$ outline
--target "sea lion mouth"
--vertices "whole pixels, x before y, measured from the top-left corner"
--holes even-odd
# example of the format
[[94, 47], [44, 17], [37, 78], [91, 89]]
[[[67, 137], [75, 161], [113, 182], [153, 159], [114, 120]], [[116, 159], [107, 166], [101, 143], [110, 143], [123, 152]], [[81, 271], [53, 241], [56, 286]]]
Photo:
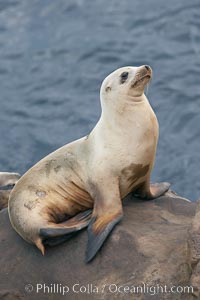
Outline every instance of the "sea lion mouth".
[[149, 74], [147, 74], [137, 79], [132, 83], [131, 88], [135, 88], [137, 86], [145, 80], [147, 79], [147, 83], [151, 78], [151, 75]]

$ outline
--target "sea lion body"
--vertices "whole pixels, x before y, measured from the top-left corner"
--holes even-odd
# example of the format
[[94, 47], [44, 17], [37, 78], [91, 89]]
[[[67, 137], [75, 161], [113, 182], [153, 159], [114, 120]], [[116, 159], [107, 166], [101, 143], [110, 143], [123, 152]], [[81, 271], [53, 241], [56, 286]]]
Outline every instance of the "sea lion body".
[[[67, 145], [50, 154], [35, 165], [19, 180], [11, 194], [9, 202], [9, 213], [11, 222], [15, 230], [27, 241], [35, 244], [44, 254], [44, 241], [51, 244], [79, 230], [88, 226], [89, 241], [87, 255], [87, 261], [92, 259], [115, 224], [121, 219], [123, 214], [121, 205], [121, 201], [129, 192], [135, 192], [143, 198], [152, 198], [164, 193], [169, 188], [169, 184], [162, 184], [158, 188], [153, 186], [155, 196], [150, 189], [150, 173], [153, 167], [158, 137], [158, 124], [157, 119], [144, 93], [138, 96], [137, 93], [144, 90], [144, 80], [140, 80], [146, 73], [151, 75], [151, 70], [143, 66], [139, 68], [128, 67], [120, 69], [108, 76], [102, 85], [101, 91], [102, 107], [102, 114], [98, 123], [89, 135]], [[115, 79], [128, 72], [132, 75], [132, 83], [134, 92], [133, 96], [129, 94], [119, 93], [117, 85], [126, 83]], [[134, 88], [134, 78], [142, 82], [142, 87]], [[113, 103], [115, 92], [120, 101]], [[130, 90], [125, 86], [125, 91]], [[114, 93], [110, 97], [109, 93]]]

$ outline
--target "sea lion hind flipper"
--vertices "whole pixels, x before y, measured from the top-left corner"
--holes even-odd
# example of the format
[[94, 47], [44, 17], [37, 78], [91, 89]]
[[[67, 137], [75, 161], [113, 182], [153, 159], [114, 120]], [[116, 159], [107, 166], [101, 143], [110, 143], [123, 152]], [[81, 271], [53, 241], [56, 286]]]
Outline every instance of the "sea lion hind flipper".
[[98, 218], [97, 217], [93, 217], [88, 227], [88, 242], [86, 254], [86, 261], [87, 263], [93, 259], [102, 245], [117, 223], [122, 219], [123, 215], [122, 213], [118, 213], [120, 214], [115, 214], [102, 216]]
[[71, 237], [75, 232], [79, 231], [88, 226], [89, 223], [92, 215], [92, 210], [90, 209], [88, 210], [80, 213], [64, 222], [56, 224], [53, 224], [48, 227], [42, 228], [40, 228], [39, 234], [42, 239], [45, 240], [51, 238], [60, 237], [65, 235], [65, 236], [69, 235], [69, 237], [65, 237], [65, 239], [67, 239]]
[[43, 239], [43, 244], [46, 246], [47, 245], [52, 247], [60, 244], [65, 242], [74, 236], [79, 232], [77, 231], [72, 233], [71, 233], [61, 236], [57, 236], [52, 238], [48, 238], [44, 240]]

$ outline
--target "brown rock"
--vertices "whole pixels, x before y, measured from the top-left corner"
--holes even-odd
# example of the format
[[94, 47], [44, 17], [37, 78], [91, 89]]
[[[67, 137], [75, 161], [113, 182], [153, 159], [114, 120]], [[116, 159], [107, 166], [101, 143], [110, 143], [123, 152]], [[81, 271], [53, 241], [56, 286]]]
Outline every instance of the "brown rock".
[[[181, 289], [189, 285], [191, 273], [190, 258], [188, 246], [188, 233], [195, 211], [195, 204], [185, 200], [170, 191], [164, 196], [152, 201], [144, 201], [128, 196], [124, 203], [124, 217], [122, 221], [114, 230], [94, 260], [89, 264], [85, 264], [84, 260], [87, 241], [87, 233], [85, 229], [75, 237], [61, 245], [47, 249], [44, 258], [35, 246], [29, 244], [22, 240], [11, 227], [6, 208], [0, 214], [0, 299], [42, 299], [78, 299], [103, 299], [160, 300], [164, 299], [177, 300], [186, 300], [195, 299], [191, 292], [180, 293]], [[179, 293], [161, 293], [161, 287], [169, 289], [173, 286], [179, 287]], [[133, 286], [146, 287], [146, 293], [135, 294]], [[37, 283], [39, 288], [46, 283], [46, 294], [43, 287], [37, 294]], [[60, 293], [64, 287], [69, 289], [65, 296]], [[159, 294], [152, 295], [156, 290], [160, 290]], [[53, 292], [48, 294], [48, 286]], [[116, 287], [121, 288], [117, 293]]]
[[192, 224], [191, 228], [189, 232], [190, 236], [189, 237], [189, 242], [190, 258], [191, 266], [193, 270], [190, 283], [194, 286], [194, 294], [196, 297], [196, 299], [200, 299], [200, 200], [198, 200], [196, 204], [196, 213], [194, 218]]

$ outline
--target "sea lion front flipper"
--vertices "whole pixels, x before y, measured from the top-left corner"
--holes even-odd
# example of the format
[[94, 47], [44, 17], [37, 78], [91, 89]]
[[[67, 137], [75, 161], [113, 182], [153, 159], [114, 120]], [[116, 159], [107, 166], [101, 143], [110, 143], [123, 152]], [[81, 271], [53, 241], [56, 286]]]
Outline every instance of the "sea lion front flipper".
[[140, 197], [140, 198], [149, 200], [157, 198], [161, 196], [169, 190], [170, 184], [171, 183], [165, 182], [157, 183], [153, 184], [149, 184], [149, 182], [147, 182], [139, 188], [134, 194], [136, 195], [134, 196]]
[[149, 199], [153, 199], [157, 198], [161, 196], [169, 190], [170, 184], [171, 183], [165, 182], [161, 182], [163, 183], [159, 183], [151, 184], [150, 187], [150, 194], [148, 196]]
[[122, 205], [119, 191], [116, 192], [112, 184], [108, 184], [110, 186], [106, 185], [108, 191], [103, 191], [103, 186], [101, 192], [100, 188], [95, 188], [95, 194], [93, 194], [94, 201], [94, 206], [93, 215], [87, 230], [88, 230], [88, 243], [86, 253], [86, 262], [91, 261], [95, 256], [98, 251], [101, 247], [108, 236], [113, 229], [116, 224], [121, 220], [123, 216]]
[[89, 210], [82, 212], [64, 222], [56, 224], [49, 225], [48, 227], [42, 228], [41, 228], [39, 233], [41, 238], [44, 240], [48, 239], [49, 238], [56, 238], [60, 236], [69, 235], [70, 235], [71, 237], [72, 233], [79, 231], [88, 226], [89, 223], [91, 218], [92, 212], [92, 211], [90, 208]]

